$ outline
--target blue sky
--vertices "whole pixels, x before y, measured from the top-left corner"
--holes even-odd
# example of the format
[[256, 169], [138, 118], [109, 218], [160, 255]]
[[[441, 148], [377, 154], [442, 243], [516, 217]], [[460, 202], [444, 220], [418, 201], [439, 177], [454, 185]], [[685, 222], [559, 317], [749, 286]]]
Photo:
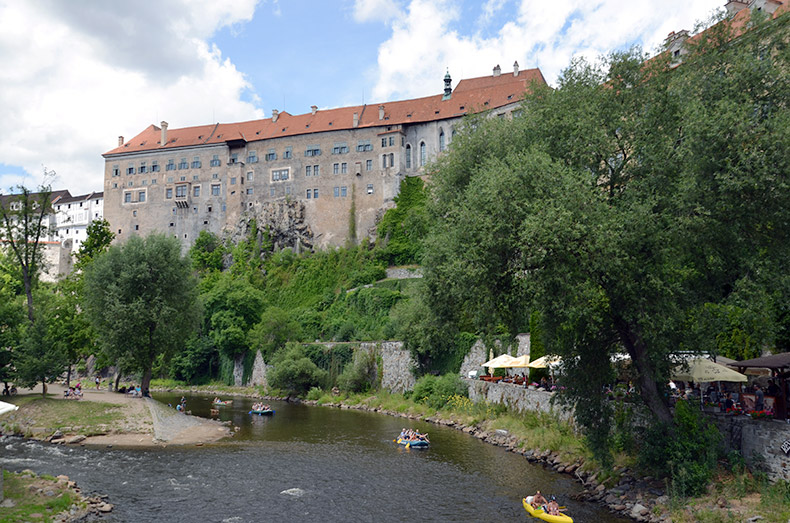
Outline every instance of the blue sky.
[[129, 139], [151, 124], [166, 120], [172, 128], [269, 117], [273, 108], [297, 114], [309, 111], [311, 104], [323, 108], [425, 96], [441, 92], [445, 70], [449, 69], [455, 85], [460, 79], [488, 75], [497, 64], [509, 72], [517, 59], [521, 69], [539, 67], [550, 84], [574, 56], [596, 57], [635, 44], [653, 52], [671, 30], [689, 29], [724, 5], [724, 0], [377, 0], [167, 0], [120, 3], [101, 0], [0, 0], [0, 104], [4, 116], [0, 121], [0, 189], [5, 192], [19, 182], [33, 187], [41, 182], [44, 168], [58, 172], [52, 187], [69, 189], [74, 195], [102, 189], [104, 164], [101, 154], [115, 147], [119, 135]]

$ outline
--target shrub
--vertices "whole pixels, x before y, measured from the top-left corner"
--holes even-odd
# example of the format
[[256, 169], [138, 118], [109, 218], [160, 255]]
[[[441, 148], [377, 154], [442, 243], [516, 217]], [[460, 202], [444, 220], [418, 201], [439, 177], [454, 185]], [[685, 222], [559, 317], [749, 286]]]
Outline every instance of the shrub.
[[468, 389], [466, 385], [457, 374], [451, 373], [439, 377], [431, 375], [426, 375], [420, 378], [416, 383], [413, 392], [413, 397], [415, 401], [428, 405], [429, 407], [438, 409], [445, 405], [452, 396], [468, 396]]
[[354, 352], [353, 360], [346, 365], [343, 371], [337, 378], [337, 385], [341, 390], [349, 392], [366, 392], [372, 387], [375, 381], [377, 372], [376, 359], [374, 352], [363, 350], [358, 350]]
[[703, 492], [715, 470], [721, 436], [716, 427], [702, 418], [698, 411], [684, 401], [678, 401], [675, 407], [675, 421], [672, 427], [657, 424], [649, 428], [645, 433], [639, 455], [640, 464], [656, 473], [670, 477], [670, 488], [673, 494], [680, 497], [696, 495]]
[[323, 391], [321, 388], [317, 387], [311, 387], [307, 395], [306, 399], [315, 401], [319, 399], [323, 395]]
[[273, 368], [268, 375], [269, 384], [273, 387], [285, 390], [289, 393], [301, 396], [305, 395], [310, 388], [326, 384], [328, 373], [317, 367], [315, 363], [306, 356], [301, 346], [290, 342], [285, 348], [276, 354], [273, 363]]

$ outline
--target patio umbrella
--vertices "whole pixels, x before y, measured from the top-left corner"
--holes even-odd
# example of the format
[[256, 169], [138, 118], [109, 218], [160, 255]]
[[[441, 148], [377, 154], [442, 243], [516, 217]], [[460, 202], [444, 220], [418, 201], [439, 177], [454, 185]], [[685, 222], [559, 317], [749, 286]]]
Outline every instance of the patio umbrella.
[[545, 355], [533, 361], [527, 365], [527, 367], [536, 369], [547, 368], [554, 366], [560, 363], [561, 359], [559, 356]]
[[503, 354], [482, 364], [483, 367], [496, 368], [503, 368], [508, 367], [510, 362], [515, 358], [507, 354]]
[[747, 376], [724, 366], [704, 358], [696, 358], [688, 360], [686, 363], [676, 366], [673, 370], [672, 375], [673, 380], [687, 381], [696, 383], [724, 381], [725, 382], [747, 382]]

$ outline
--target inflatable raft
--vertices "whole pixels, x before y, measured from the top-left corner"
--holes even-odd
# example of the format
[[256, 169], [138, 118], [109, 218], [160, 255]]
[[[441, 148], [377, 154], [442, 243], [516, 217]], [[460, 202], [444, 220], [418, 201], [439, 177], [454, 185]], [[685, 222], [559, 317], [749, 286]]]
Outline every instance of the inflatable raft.
[[212, 402], [212, 405], [217, 406], [226, 406], [232, 404], [233, 400], [228, 400], [224, 401], [218, 401]]
[[407, 448], [425, 448], [429, 447], [430, 443], [424, 440], [410, 440], [399, 438], [397, 440], [397, 444], [403, 445]]
[[253, 410], [249, 411], [249, 414], [258, 415], [272, 415], [276, 412], [275, 411], [271, 409], [268, 409], [264, 410]]
[[542, 507], [536, 509], [532, 507], [531, 502], [534, 496], [528, 496], [522, 500], [523, 507], [530, 516], [541, 519], [548, 522], [555, 523], [573, 523], [573, 519], [569, 516], [565, 514], [556, 515], [550, 515], [545, 512]]

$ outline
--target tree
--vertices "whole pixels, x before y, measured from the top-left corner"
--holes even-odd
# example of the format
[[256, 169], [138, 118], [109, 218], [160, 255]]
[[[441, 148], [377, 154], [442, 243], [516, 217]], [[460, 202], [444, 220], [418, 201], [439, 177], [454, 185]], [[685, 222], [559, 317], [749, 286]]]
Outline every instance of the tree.
[[199, 321], [200, 313], [196, 283], [191, 273], [188, 260], [181, 256], [179, 242], [173, 238], [154, 234], [144, 238], [133, 236], [122, 245], [111, 247], [107, 252], [96, 257], [86, 269], [85, 276], [84, 303], [86, 313], [104, 348], [112, 356], [121, 357], [131, 365], [130, 370], [139, 370], [143, 373], [142, 390], [148, 393], [154, 362], [159, 355], [169, 356], [191, 336]]
[[217, 271], [221, 271], [223, 267], [223, 258], [227, 252], [227, 250], [218, 237], [214, 234], [208, 231], [202, 230], [199, 234], [189, 253], [194, 268], [200, 272]]
[[260, 319], [264, 303], [264, 296], [262, 292], [254, 287], [244, 278], [236, 278], [226, 272], [208, 293], [204, 295], [207, 324], [206, 329], [216, 348], [232, 359], [244, 354], [249, 348], [248, 332]]
[[261, 350], [263, 355], [267, 358], [277, 350], [283, 347], [288, 341], [298, 341], [301, 337], [301, 326], [293, 317], [290, 313], [278, 307], [269, 307], [262, 314], [259, 321], [249, 332], [249, 345], [257, 350]]
[[[27, 310], [29, 322], [34, 322], [33, 290], [44, 267], [42, 248], [40, 241], [48, 233], [48, 225], [45, 218], [51, 210], [51, 187], [43, 184], [35, 194], [23, 185], [18, 185], [16, 193], [0, 197], [0, 218], [2, 222], [2, 233], [3, 245], [15, 262], [19, 271], [27, 300]], [[54, 173], [45, 171], [46, 177], [52, 177]]]
[[108, 249], [116, 235], [111, 231], [109, 222], [104, 219], [91, 221], [86, 230], [87, 237], [80, 247], [76, 255], [78, 267], [82, 268], [86, 265], [95, 257]]
[[[9, 383], [13, 378], [13, 367], [12, 363], [13, 353], [20, 343], [20, 330], [26, 321], [25, 316], [25, 308], [18, 293], [19, 284], [10, 274], [0, 271], [0, 379], [7, 389]], [[0, 259], [4, 255], [0, 253]]]

